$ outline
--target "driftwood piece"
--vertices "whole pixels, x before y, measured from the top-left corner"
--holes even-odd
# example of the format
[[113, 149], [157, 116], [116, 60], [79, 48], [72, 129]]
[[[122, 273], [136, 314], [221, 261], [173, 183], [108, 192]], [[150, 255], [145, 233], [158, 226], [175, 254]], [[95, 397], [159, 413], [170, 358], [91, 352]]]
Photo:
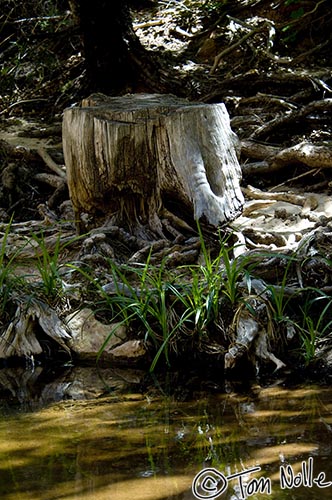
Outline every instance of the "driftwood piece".
[[332, 151], [331, 147], [315, 145], [307, 142], [303, 142], [294, 146], [281, 150], [273, 159], [272, 165], [281, 166], [296, 162], [301, 163], [314, 168], [332, 168]]
[[70, 338], [70, 334], [53, 309], [50, 308], [47, 304], [36, 299], [27, 298], [20, 297], [14, 319], [12, 320], [7, 329], [0, 338], [0, 358], [8, 358], [12, 356], [25, 357], [41, 354], [43, 351], [41, 344], [37, 337], [38, 325], [44, 332], [48, 336], [56, 342], [70, 355], [70, 351], [66, 343]]
[[160, 214], [165, 207], [183, 220], [189, 214], [196, 219], [204, 216], [210, 224], [217, 225], [234, 219], [242, 210], [243, 198], [239, 183], [241, 172], [236, 153], [238, 142], [236, 135], [232, 132], [227, 111], [223, 104], [208, 105], [199, 103], [193, 103], [167, 95], [136, 94], [113, 98], [97, 95], [91, 96], [82, 102], [82, 106], [65, 109], [63, 120], [63, 141], [69, 191], [78, 220], [84, 212], [93, 216], [95, 227], [102, 220], [121, 227], [129, 228], [131, 232], [146, 236], [146, 228], [154, 235], [165, 237]]
[[271, 362], [276, 366], [275, 371], [285, 367], [285, 364], [272, 353], [270, 345], [273, 335], [272, 333], [273, 329], [270, 316], [267, 305], [268, 294], [265, 283], [261, 280], [255, 279], [252, 282], [252, 290], [253, 294], [245, 297], [245, 303], [256, 312], [254, 317], [248, 308], [244, 306], [239, 309], [234, 320], [235, 337], [224, 357], [224, 369], [231, 370], [237, 367], [242, 357], [247, 354], [259, 370], [260, 361]]

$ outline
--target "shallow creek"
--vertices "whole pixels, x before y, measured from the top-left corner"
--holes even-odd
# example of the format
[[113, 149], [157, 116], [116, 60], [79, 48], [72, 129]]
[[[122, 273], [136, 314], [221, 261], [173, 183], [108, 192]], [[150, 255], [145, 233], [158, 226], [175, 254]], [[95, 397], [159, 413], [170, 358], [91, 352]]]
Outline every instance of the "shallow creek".
[[71, 499], [108, 500], [152, 500], [210, 498], [236, 500], [241, 498], [302, 500], [303, 499], [332, 499], [332, 389], [315, 385], [287, 388], [282, 381], [263, 387], [256, 385], [249, 388], [220, 387], [195, 377], [184, 386], [174, 375], [146, 383], [140, 372], [110, 371], [99, 372], [91, 368], [69, 369], [58, 378], [45, 377], [42, 384], [42, 369], [18, 370], [0, 369], [0, 500], [67, 500]]

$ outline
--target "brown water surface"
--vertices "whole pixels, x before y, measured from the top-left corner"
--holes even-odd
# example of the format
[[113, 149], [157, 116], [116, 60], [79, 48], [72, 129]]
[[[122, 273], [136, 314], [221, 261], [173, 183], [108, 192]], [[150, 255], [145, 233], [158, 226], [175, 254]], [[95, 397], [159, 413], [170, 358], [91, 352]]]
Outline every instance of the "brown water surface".
[[[18, 401], [18, 387], [11, 389], [11, 396], [2, 392], [0, 415], [0, 500], [86, 500], [190, 500], [195, 498], [191, 488], [194, 484], [197, 498], [216, 498], [234, 500], [242, 498], [303, 500], [304, 499], [332, 499], [332, 416], [332, 389], [315, 385], [287, 388], [282, 383], [267, 387], [255, 386], [245, 393], [237, 393], [230, 387], [227, 392], [216, 389], [205, 391], [200, 388], [176, 386], [176, 380], [170, 379], [167, 384], [143, 386], [137, 373], [130, 381], [120, 373], [108, 375], [106, 391], [102, 391], [95, 373], [88, 372], [89, 387], [82, 368], [77, 374], [71, 372], [67, 383], [63, 377], [61, 391], [53, 385], [53, 393], [68, 399], [52, 402], [50, 387], [33, 399], [30, 393], [29, 400], [23, 395]], [[203, 481], [204, 475], [210, 474], [220, 482]], [[227, 476], [244, 472], [248, 473], [228, 480]], [[254, 467], [261, 470], [247, 472]], [[200, 472], [208, 467], [210, 471]]]

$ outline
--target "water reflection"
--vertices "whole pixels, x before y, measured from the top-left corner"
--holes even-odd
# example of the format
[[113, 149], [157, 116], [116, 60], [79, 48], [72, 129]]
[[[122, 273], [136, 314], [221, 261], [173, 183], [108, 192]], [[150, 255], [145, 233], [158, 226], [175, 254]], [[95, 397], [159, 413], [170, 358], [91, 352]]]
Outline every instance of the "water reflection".
[[[327, 483], [332, 479], [331, 453], [332, 443], [332, 389], [324, 387], [314, 386], [287, 388], [281, 384], [270, 387], [253, 386], [249, 392], [203, 391], [197, 383], [184, 387], [177, 385], [177, 378], [171, 378], [158, 385], [146, 385], [143, 373], [137, 372], [104, 370], [101, 374], [93, 369], [67, 369], [58, 379], [37, 383], [43, 374], [11, 371], [1, 370], [0, 461], [0, 498], [8, 500], [53, 500], [57, 499], [126, 500], [190, 500], [195, 498], [191, 490], [194, 477], [205, 467], [216, 470], [223, 478], [256, 467], [261, 469], [257, 472], [229, 480], [218, 498], [236, 500], [246, 495], [256, 499], [304, 499], [331, 498], [332, 486]], [[207, 483], [211, 493], [201, 493], [203, 498], [210, 498], [223, 485], [220, 480], [214, 491], [212, 483]], [[314, 482], [321, 471], [326, 474], [323, 483], [328, 486], [320, 489]], [[259, 477], [267, 478], [272, 490], [259, 488]], [[285, 472], [284, 489], [280, 488], [280, 470]]]

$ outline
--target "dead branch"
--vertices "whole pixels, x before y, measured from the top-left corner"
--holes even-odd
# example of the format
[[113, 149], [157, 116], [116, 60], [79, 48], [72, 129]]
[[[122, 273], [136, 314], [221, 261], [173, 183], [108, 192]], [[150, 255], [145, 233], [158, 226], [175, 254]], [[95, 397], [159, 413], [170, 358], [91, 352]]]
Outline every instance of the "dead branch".
[[66, 184], [65, 180], [57, 175], [55, 175], [47, 173], [39, 173], [34, 176], [35, 181], [36, 180], [45, 183], [57, 189], [61, 188], [62, 187]]
[[5, 114], [15, 107], [18, 106], [26, 104], [28, 104], [36, 102], [48, 102], [49, 99], [40, 97], [41, 98], [22, 99], [15, 102], [11, 104], [7, 107], [1, 111], [0, 110], [0, 115], [4, 115]]
[[258, 163], [249, 163], [242, 166], [243, 172], [247, 174], [256, 174], [277, 171], [292, 163], [301, 163], [307, 166], [315, 169], [322, 168], [332, 168], [332, 151], [330, 147], [324, 146], [319, 146], [305, 141], [293, 146], [284, 149], [252, 141], [241, 141], [241, 153], [247, 157], [256, 160], [262, 160]]
[[280, 152], [280, 148], [266, 144], [261, 143], [251, 140], [242, 140], [241, 143], [241, 154], [243, 154], [247, 157], [256, 160], [269, 160], [273, 158]]
[[242, 216], [247, 217], [253, 212], [266, 208], [275, 203], [276, 203], [276, 200], [265, 200], [267, 201], [261, 200], [257, 200], [246, 203], [244, 208], [243, 211]]
[[133, 26], [134, 30], [137, 31], [137, 30], [155, 26], [163, 25], [164, 21], [163, 19], [158, 19], [156, 20], [152, 20], [140, 23], [135, 23]]
[[174, 30], [171, 30], [171, 32], [172, 32], [186, 38], [193, 38], [195, 35], [184, 30], [177, 26]]
[[246, 163], [242, 165], [242, 170], [243, 174], [248, 175], [259, 175], [267, 173], [272, 171], [270, 165], [267, 161], [262, 161], [260, 162]]
[[317, 168], [332, 168], [332, 151], [330, 147], [314, 145], [308, 142], [303, 142], [294, 146], [281, 150], [274, 158], [270, 166], [283, 166], [286, 164], [297, 162], [302, 163], [310, 167]]
[[256, 139], [268, 136], [275, 132], [277, 128], [284, 128], [288, 126], [293, 123], [300, 121], [305, 118], [309, 115], [313, 113], [318, 113], [327, 112], [331, 111], [332, 107], [332, 98], [328, 98], [317, 101], [314, 101], [307, 105], [297, 110], [294, 110], [287, 115], [275, 118], [266, 124], [260, 127], [254, 132], [250, 136], [251, 139]]
[[259, 316], [264, 317], [264, 321], [254, 318], [247, 308], [243, 307], [238, 311], [234, 320], [234, 324], [236, 335], [234, 342], [230, 347], [224, 357], [224, 369], [229, 370], [235, 368], [245, 353], [247, 353], [249, 357], [254, 358], [254, 362], [257, 370], [258, 359], [265, 361], [273, 362], [276, 366], [275, 371], [287, 366], [271, 352], [269, 346], [272, 335], [271, 328], [271, 323], [264, 297], [265, 293], [260, 292], [257, 297], [249, 297], [247, 300]]

